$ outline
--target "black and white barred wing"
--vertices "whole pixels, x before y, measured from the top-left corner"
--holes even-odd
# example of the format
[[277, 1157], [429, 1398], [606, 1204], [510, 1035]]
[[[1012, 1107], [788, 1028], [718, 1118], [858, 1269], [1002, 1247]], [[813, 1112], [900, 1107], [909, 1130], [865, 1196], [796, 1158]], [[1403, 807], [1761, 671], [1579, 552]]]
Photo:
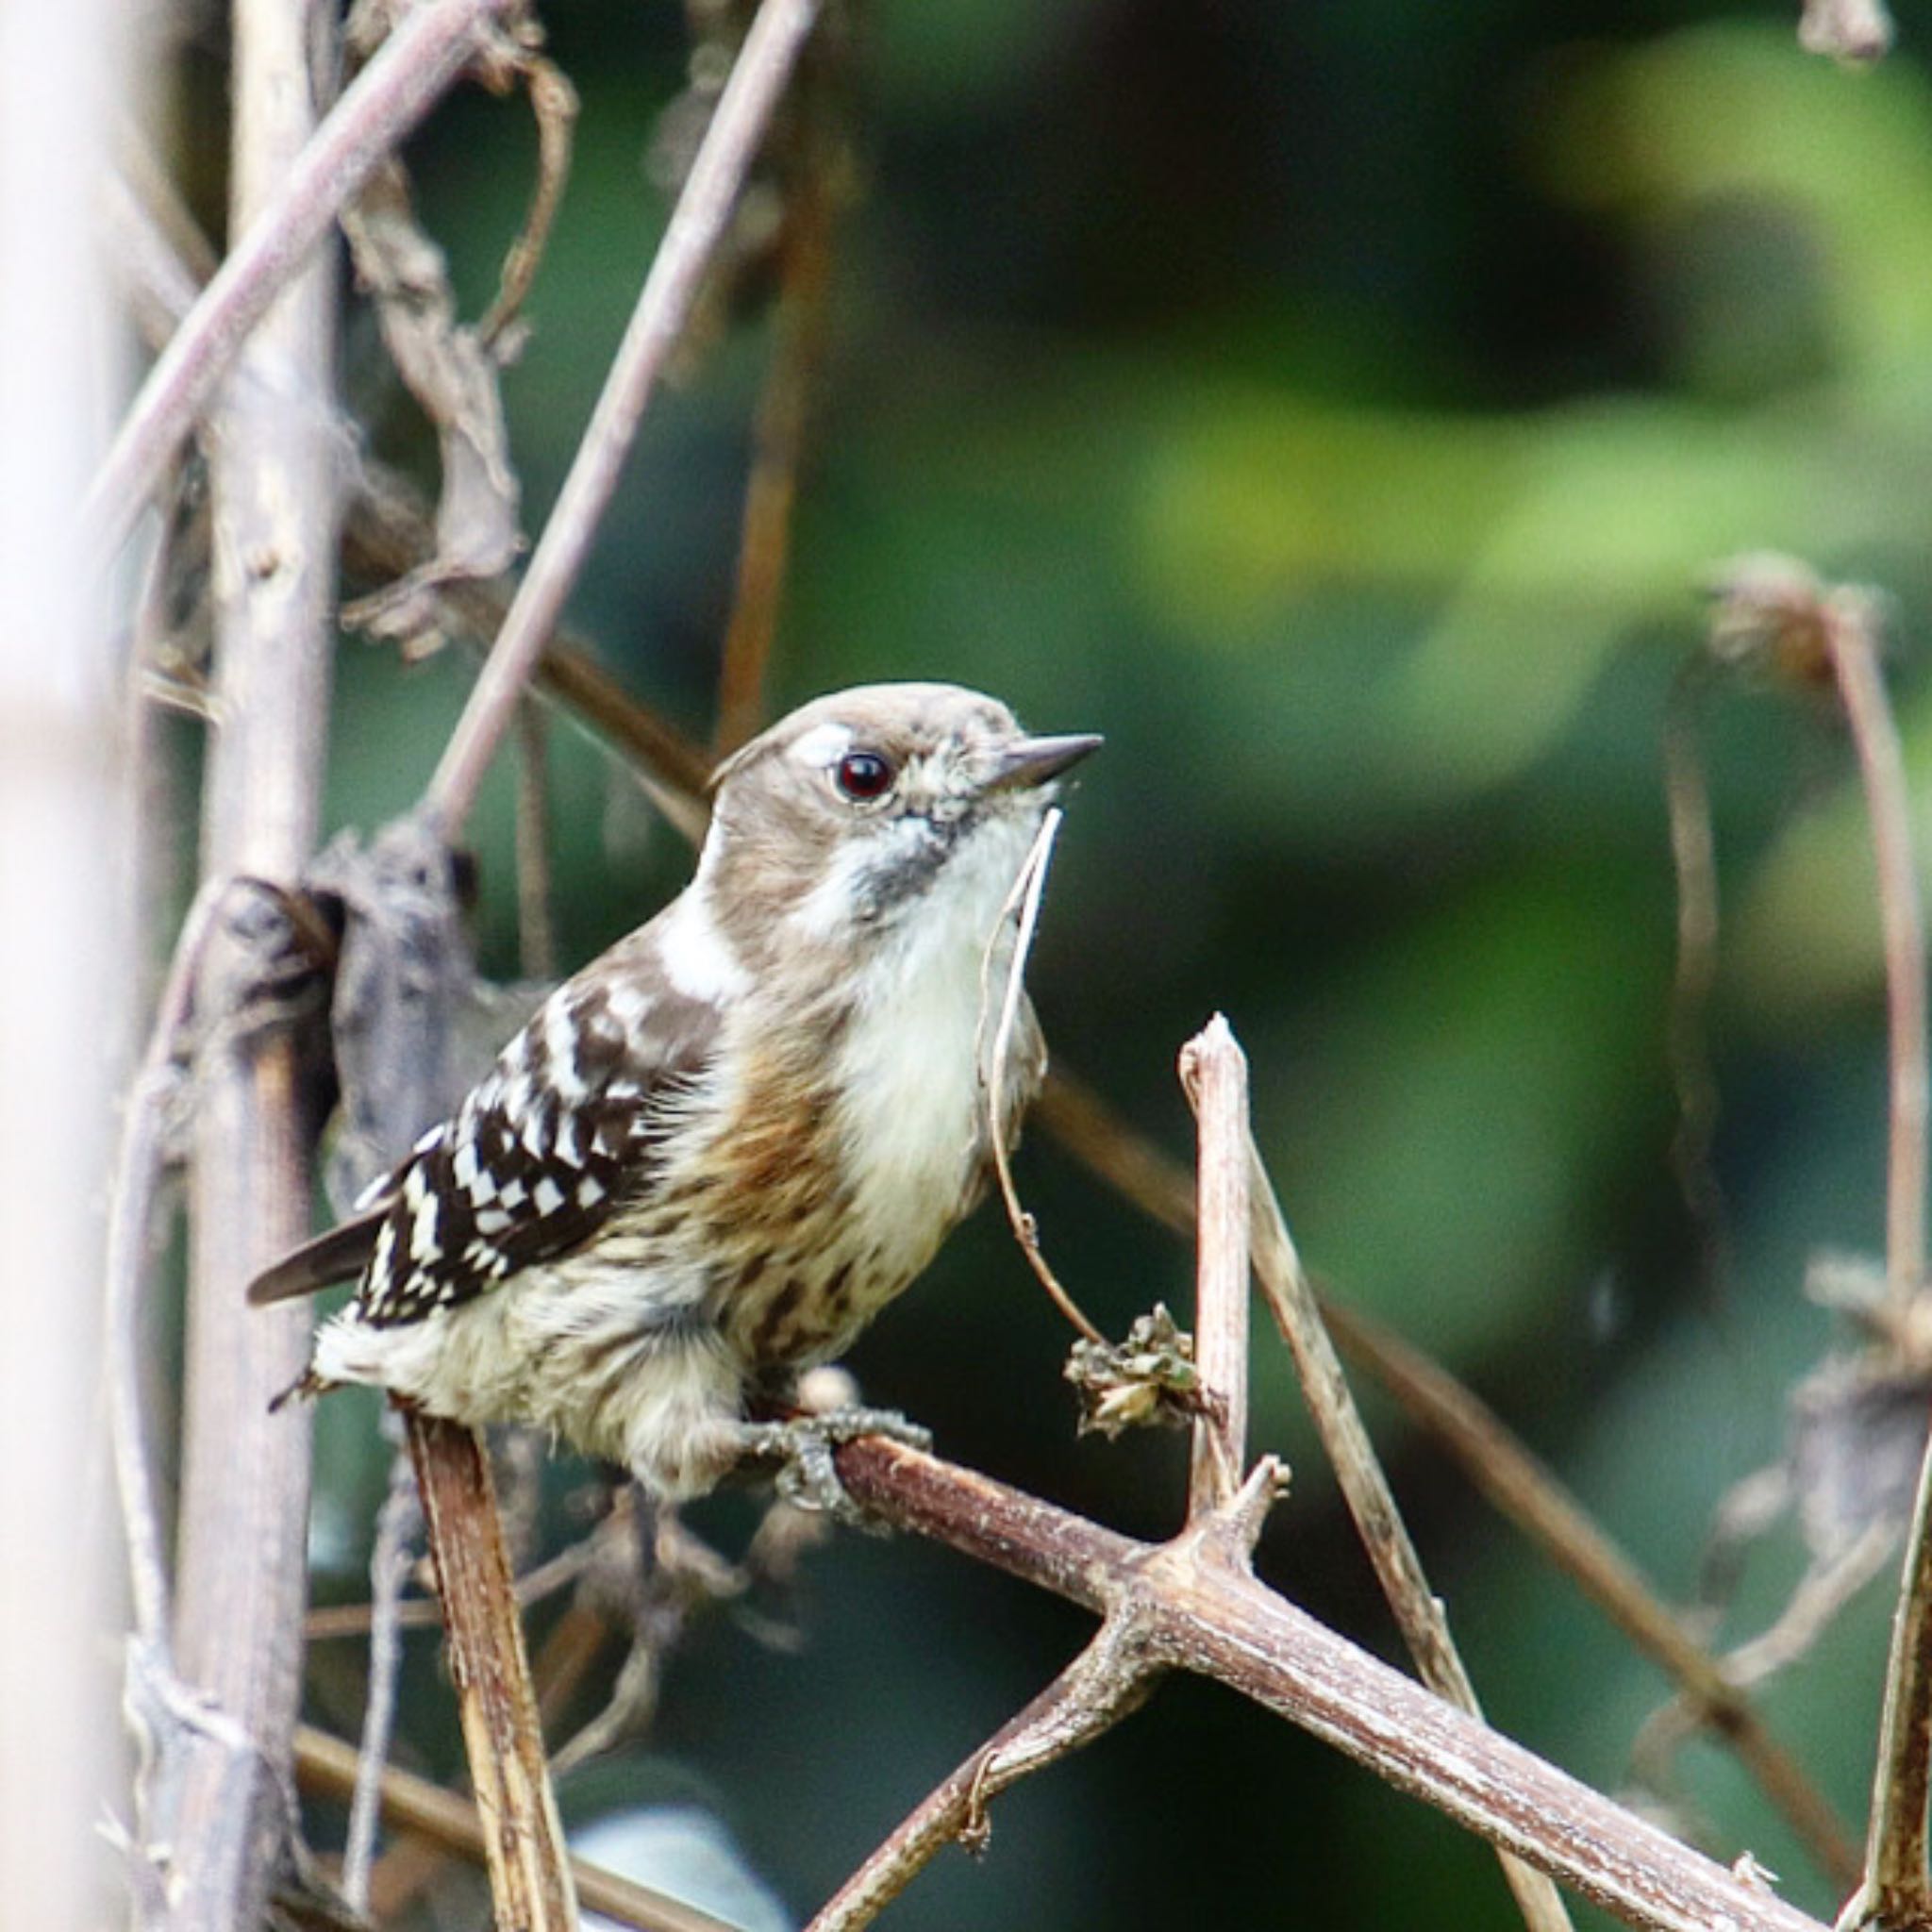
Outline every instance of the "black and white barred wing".
[[474, 1298], [522, 1269], [560, 1257], [589, 1241], [616, 1209], [650, 1189], [667, 1109], [707, 1065], [718, 1029], [717, 1008], [654, 986], [632, 967], [622, 974], [599, 962], [553, 994], [449, 1121], [429, 1131], [398, 1167], [377, 1183], [357, 1215], [272, 1268], [250, 1287], [249, 1300], [261, 1304], [303, 1293], [360, 1273], [357, 1303], [362, 1320], [375, 1327], [406, 1324]]

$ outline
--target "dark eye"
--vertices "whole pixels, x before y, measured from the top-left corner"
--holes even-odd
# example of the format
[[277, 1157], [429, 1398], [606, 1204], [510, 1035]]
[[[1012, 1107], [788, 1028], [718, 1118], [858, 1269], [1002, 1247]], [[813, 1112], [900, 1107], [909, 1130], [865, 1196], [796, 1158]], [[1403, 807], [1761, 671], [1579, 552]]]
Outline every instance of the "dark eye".
[[859, 802], [870, 802], [883, 796], [891, 788], [896, 774], [891, 760], [879, 754], [867, 751], [855, 751], [847, 754], [840, 760], [836, 775], [839, 788], [847, 798]]

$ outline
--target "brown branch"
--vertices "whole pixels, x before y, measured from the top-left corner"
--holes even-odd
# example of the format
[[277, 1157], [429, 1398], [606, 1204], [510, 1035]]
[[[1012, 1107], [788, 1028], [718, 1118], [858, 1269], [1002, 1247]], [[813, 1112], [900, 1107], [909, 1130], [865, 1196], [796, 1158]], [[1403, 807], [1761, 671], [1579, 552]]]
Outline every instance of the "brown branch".
[[727, 226], [747, 170], [818, 11], [819, 0], [762, 0], [648, 274], [584, 438], [508, 612], [425, 796], [425, 811], [448, 834], [461, 824], [545, 641], [557, 624], [615, 487], [647, 400], [689, 318], [708, 263]]
[[816, 155], [807, 151], [791, 185], [781, 243], [780, 288], [774, 345], [754, 424], [733, 604], [722, 653], [714, 750], [722, 758], [756, 734], [763, 720], [765, 677], [779, 617], [813, 376], [823, 355], [831, 279], [836, 195]]
[[[175, 1656], [182, 1677], [226, 1717], [271, 1775], [286, 1769], [300, 1685], [299, 1623], [307, 1587], [307, 1506], [312, 1438], [306, 1415], [269, 1405], [301, 1372], [308, 1346], [308, 1311], [296, 1305], [262, 1313], [244, 1306], [247, 1280], [309, 1233], [309, 1151], [300, 1052], [293, 1031], [257, 1013], [261, 960], [238, 932], [218, 928], [207, 949], [197, 1063]], [[276, 260], [288, 286], [247, 341], [240, 374], [221, 398], [210, 459], [215, 639], [214, 704], [224, 724], [208, 744], [204, 787], [204, 875], [293, 882], [314, 845], [328, 712], [340, 449], [332, 431], [336, 281], [327, 253], [310, 248], [320, 222], [299, 247], [258, 243], [251, 261]], [[281, 237], [291, 169], [308, 157], [301, 182], [315, 182], [309, 71], [311, 10], [302, 0], [242, 0], [234, 18], [232, 225], [238, 234]], [[233, 1753], [213, 1735], [197, 1739], [184, 1771], [173, 1840], [184, 1849], [173, 1922], [182, 1926], [258, 1924], [284, 1821], [278, 1803], [236, 1803]], [[175, 367], [205, 371], [202, 396], [245, 329], [224, 335], [192, 327]], [[108, 469], [124, 478], [123, 528], [153, 475]], [[177, 437], [142, 445], [137, 411], [133, 446], [164, 462]], [[261, 297], [269, 286], [258, 269], [241, 285]], [[189, 391], [166, 381], [147, 393], [178, 399]]]
[[[1180, 1056], [1180, 1077], [1198, 1116], [1202, 1233], [1195, 1326], [1204, 1399], [1195, 1427], [1184, 1541], [1211, 1540], [1243, 1569], [1278, 1476], [1272, 1459], [1257, 1470], [1251, 1491], [1242, 1490], [1247, 1376], [1248, 1250], [1246, 1062], [1224, 1019], [1217, 1015]], [[996, 1793], [1090, 1743], [1142, 1705], [1161, 1673], [1148, 1647], [1140, 1601], [1131, 1597], [1109, 1607], [1093, 1640], [1044, 1690], [935, 1789], [868, 1857], [813, 1920], [808, 1932], [854, 1932], [871, 1922], [945, 1845], [958, 1840], [978, 1850], [991, 1833], [985, 1807]], [[1024, 964], [1024, 943], [1016, 949], [1008, 990]], [[1034, 851], [1043, 860], [1051, 831], [1044, 828]], [[994, 1098], [992, 1118], [996, 1136], [1000, 1115]]]
[[1707, 659], [1692, 658], [1674, 682], [1662, 728], [1664, 786], [1676, 898], [1676, 941], [1667, 1032], [1667, 1056], [1678, 1107], [1678, 1124], [1671, 1149], [1672, 1167], [1702, 1248], [1708, 1291], [1721, 1295], [1728, 1287], [1729, 1243], [1725, 1205], [1711, 1158], [1720, 1098], [1708, 1050], [1709, 1006], [1718, 970], [1720, 902], [1709, 794], [1696, 735], [1697, 699], [1707, 685]]
[[[700, 841], [709, 815], [704, 796], [710, 765], [703, 753], [628, 693], [597, 661], [589, 642], [561, 626], [547, 645], [534, 678], [539, 689], [573, 713], [632, 768], [670, 824], [693, 844]], [[100, 208], [107, 260], [117, 272], [141, 328], [158, 351], [189, 312], [200, 285], [190, 259], [206, 249], [183, 248], [174, 237], [196, 234], [192, 220], [157, 170], [142, 166], [108, 181]], [[382, 581], [405, 577], [436, 553], [436, 538], [428, 511], [412, 484], [367, 455], [357, 467], [342, 532], [346, 566], [367, 579]], [[438, 585], [433, 593], [452, 633], [484, 641], [496, 635], [511, 604], [511, 592], [501, 581], [463, 581]]]
[[1218, 1014], [1181, 1050], [1180, 1079], [1198, 1122], [1197, 1200], [1198, 1248], [1195, 1358], [1206, 1401], [1192, 1429], [1188, 1509], [1190, 1523], [1227, 1504], [1241, 1486], [1245, 1467], [1248, 1399], [1250, 1174], [1246, 1060], [1224, 1017]]
[[[1473, 1830], [1529, 1861], [1627, 1923], [1666, 1932], [1707, 1932], [1725, 1924], [1756, 1932], [1819, 1932], [1818, 1923], [1734, 1875], [1368, 1656], [1254, 1579], [1210, 1538], [1190, 1531], [1169, 1545], [1152, 1548], [981, 1475], [878, 1437], [866, 1437], [835, 1452], [840, 1480], [856, 1502], [891, 1524], [930, 1538], [1100, 1612], [1133, 1602], [1154, 1660], [1224, 1682]], [[1274, 1472], [1264, 1461], [1256, 1474], [1272, 1485]]]
[[1626, 1555], [1599, 1527], [1556, 1475], [1523, 1445], [1486, 1404], [1420, 1351], [1371, 1318], [1329, 1300], [1321, 1304], [1326, 1325], [1346, 1356], [1374, 1375], [1406, 1411], [1447, 1447], [1472, 1481], [1504, 1517], [1516, 1524], [1642, 1653], [1672, 1677], [1701, 1724], [1732, 1750], [1837, 1885], [1851, 1885], [1858, 1874], [1857, 1855], [1841, 1822], [1798, 1764], [1771, 1734], [1747, 1696], [1661, 1601]]
[[558, 977], [558, 960], [550, 877], [550, 816], [548, 791], [548, 720], [543, 710], [528, 697], [519, 708], [517, 725], [517, 777], [515, 809], [515, 841], [520, 969], [525, 978], [545, 983]]
[[[1279, 1330], [1293, 1355], [1297, 1374], [1329, 1461], [1410, 1655], [1428, 1688], [1479, 1720], [1481, 1707], [1450, 1631], [1445, 1607], [1434, 1593], [1357, 1407], [1256, 1142], [1244, 1130], [1243, 1159], [1251, 1166], [1255, 1213], [1255, 1271]], [[1506, 1853], [1502, 1858], [1505, 1878], [1531, 1932], [1569, 1932], [1570, 1917], [1553, 1883], [1542, 1874]]]
[[[1709, 1730], [1733, 1750], [1837, 1883], [1850, 1885], [1857, 1876], [1858, 1857], [1835, 1812], [1765, 1725], [1753, 1706], [1658, 1598], [1632, 1563], [1559, 1482], [1478, 1398], [1421, 1352], [1358, 1312], [1327, 1299], [1320, 1303], [1326, 1325], [1344, 1353], [1380, 1383], [1417, 1423], [1441, 1440], [1474, 1484], [1653, 1660], [1674, 1679]], [[1185, 1234], [1193, 1226], [1192, 1192], [1181, 1167], [1112, 1116], [1099, 1096], [1058, 1071], [1050, 1077], [1033, 1116], [1084, 1164], [1162, 1225]]]
[[195, 979], [212, 922], [226, 890], [225, 882], [210, 881], [199, 891], [181, 927], [140, 1070], [125, 1099], [109, 1194], [104, 1306], [104, 1365], [108, 1425], [123, 1524], [136, 1633], [158, 1657], [170, 1648], [171, 1596], [161, 1519], [150, 1461], [143, 1398], [143, 1302], [156, 1192], [166, 1151], [166, 1113], [182, 1082], [186, 1032]]
[[402, 1665], [402, 1592], [412, 1566], [411, 1546], [422, 1530], [422, 1515], [412, 1464], [406, 1455], [392, 1455], [389, 1491], [378, 1515], [370, 1565], [372, 1602], [365, 1709], [341, 1862], [340, 1890], [353, 1910], [368, 1913], [382, 1773], [387, 1766], [394, 1725], [397, 1684]]
[[[1903, 1316], [1925, 1292], [1928, 1080], [1924, 927], [1912, 847], [1911, 807], [1900, 743], [1879, 664], [1875, 599], [1857, 587], [1840, 587], [1822, 599], [1823, 632], [1859, 761], [1875, 858], [1886, 964], [1890, 1024], [1890, 1087], [1886, 1272], [1893, 1306]], [[1922, 1927], [1932, 1924], [1932, 1875], [1927, 1869], [1927, 1805], [1932, 1793], [1932, 1443], [1928, 1445], [1919, 1482], [1891, 1641], [1862, 1885], [1840, 1922], [1846, 1926]]]
[[[237, 225], [242, 236], [145, 380], [84, 501], [86, 525], [105, 553], [118, 549], [159, 478], [249, 336], [283, 289], [310, 269], [314, 251], [336, 217], [390, 151], [428, 110], [470, 59], [490, 25], [509, 12], [516, 0], [430, 0], [408, 14], [288, 166], [272, 195], [263, 195]], [[307, 109], [307, 75], [288, 82]], [[245, 113], [250, 103], [238, 85], [239, 110]]]
[[867, 1858], [810, 1922], [806, 1932], [852, 1932], [870, 1924], [945, 1846], [958, 1840], [977, 1851], [991, 1835], [985, 1809], [991, 1797], [1097, 1739], [1144, 1702], [1156, 1686], [1160, 1669], [1151, 1661], [1132, 1613], [1125, 1611], [1107, 1616], [1093, 1641], [1039, 1695], [942, 1781]]
[[1878, 905], [1883, 927], [1890, 1027], [1890, 1136], [1887, 1205], [1887, 1267], [1891, 1294], [1903, 1307], [1925, 1287], [1928, 1097], [1925, 934], [1912, 847], [1912, 808], [1899, 738], [1880, 668], [1876, 601], [1874, 594], [1847, 585], [1826, 594], [1821, 605], [1824, 634], [1860, 768], [1877, 872]]
[[451, 1663], [499, 1927], [515, 1932], [575, 1932], [575, 1909], [567, 1852], [547, 1774], [543, 1745], [488, 1462], [478, 1435], [459, 1425], [408, 1410], [406, 1424], [450, 1641]]
[[[432, 1842], [441, 1849], [482, 1863], [488, 1833], [476, 1805], [418, 1775], [391, 1765], [383, 1773], [379, 1790], [384, 1818], [393, 1826]], [[584, 1909], [599, 1912], [641, 1932], [730, 1932], [725, 1923], [688, 1904], [581, 1859], [571, 1857], [568, 1865], [577, 1899]], [[295, 1736], [295, 1768], [302, 1790], [336, 1799], [345, 1799], [354, 1788], [358, 1756], [354, 1746], [306, 1724]]]

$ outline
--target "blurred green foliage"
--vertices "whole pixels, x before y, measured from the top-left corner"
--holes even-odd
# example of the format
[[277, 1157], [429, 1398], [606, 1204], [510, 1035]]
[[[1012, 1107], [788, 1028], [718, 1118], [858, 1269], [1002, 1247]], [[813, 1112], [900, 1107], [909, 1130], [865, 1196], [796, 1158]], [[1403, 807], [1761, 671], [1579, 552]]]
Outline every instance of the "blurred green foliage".
[[[1775, 545], [1888, 589], [1907, 643], [1932, 619], [1932, 12], [1904, 8], [1901, 53], [1862, 77], [1801, 56], [1788, 8], [1561, 0], [1288, 8], [1256, 0], [876, 0], [858, 24], [852, 93], [862, 192], [845, 219], [773, 695], [775, 705], [861, 677], [944, 676], [999, 691], [1041, 728], [1100, 728], [1110, 741], [1073, 801], [1033, 981], [1057, 1052], [1177, 1155], [1189, 1146], [1172, 1058], [1209, 1010], [1224, 1007], [1253, 1053], [1257, 1120], [1307, 1256], [1337, 1286], [1441, 1354], [1565, 1473], [1673, 1597], [1689, 1593], [1704, 1523], [1725, 1486], [1778, 1448], [1784, 1391], [1830, 1334], [1798, 1289], [1815, 1245], [1876, 1246], [1882, 1226], [1883, 1008], [1871, 872], [1848, 754], [1829, 719], [1771, 692], [1719, 693], [1707, 729], [1726, 918], [1724, 977], [1708, 1027], [1725, 1105], [1715, 1153], [1738, 1237], [1731, 1276], [1708, 1282], [1667, 1163], [1675, 1115], [1663, 1052], [1674, 912], [1657, 743], [1668, 690], [1699, 638], [1699, 576], [1736, 550]], [[944, 1859], [893, 1912], [897, 1925], [1091, 1928], [1187, 1924], [1509, 1926], [1513, 1914], [1485, 1853], [1274, 1721], [1189, 1685], [1090, 1755], [1001, 1801], [990, 1857]], [[842, 1540], [813, 1566], [796, 1656], [718, 1625], [674, 1663], [652, 1747], [705, 1784], [763, 1875], [804, 1915], [931, 1782], [1033, 1691], [1081, 1640], [1080, 1618], [931, 1549]], [[685, 59], [676, 8], [584, 3], [549, 8], [555, 55], [583, 93], [575, 175], [507, 392], [534, 529], [566, 465], [665, 214], [642, 161]], [[1057, 1368], [1066, 1341], [1000, 1228], [985, 1219], [858, 1350], [867, 1390], [932, 1422], [945, 1450], [1148, 1535], [1174, 1522], [1175, 1443], [1076, 1444]], [[637, 691], [703, 732], [728, 601], [748, 430], [770, 329], [741, 317], [655, 405], [575, 613]], [[1491, 1713], [1524, 1740], [1609, 1788], [1663, 1686], [1398, 1424], [1377, 1417]], [[559, 912], [573, 962], [627, 927], [677, 883], [686, 857], [589, 741], [562, 732], [555, 755]], [[469, 95], [443, 109], [411, 150], [424, 208], [477, 307], [529, 189], [533, 142], [522, 108]], [[341, 669], [334, 815], [372, 824], [419, 789], [465, 686], [454, 657], [413, 670], [353, 644]], [[1280, 1352], [1258, 1342], [1257, 1432], [1299, 1463], [1262, 1562], [1294, 1596], [1392, 1655], [1391, 1633], [1307, 1436]], [[1160, 1297], [1186, 1306], [1189, 1258], [1035, 1141], [1021, 1173], [1058, 1269], [1110, 1329]], [[1870, 1600], [1764, 1701], [1848, 1817], [1862, 1815], [1886, 1615]], [[1748, 1845], [1815, 1911], [1835, 1904], [1803, 1852], [1718, 1753], [1686, 1755], [1684, 1798], [1725, 1857]], [[349, 1593], [383, 1455], [367, 1407], [327, 1411], [318, 1545], [327, 1589]], [[515, 962], [507, 789], [478, 817], [488, 958]], [[387, 450], [425, 454], [364, 326], [350, 341], [349, 375]], [[1762, 1554], [1726, 1641], [1766, 1622], [1800, 1566], [1789, 1540]], [[1914, 771], [1932, 763], [1932, 693], [1907, 652], [1894, 674]], [[440, 1691], [425, 1671], [406, 1727], [455, 1761]]]

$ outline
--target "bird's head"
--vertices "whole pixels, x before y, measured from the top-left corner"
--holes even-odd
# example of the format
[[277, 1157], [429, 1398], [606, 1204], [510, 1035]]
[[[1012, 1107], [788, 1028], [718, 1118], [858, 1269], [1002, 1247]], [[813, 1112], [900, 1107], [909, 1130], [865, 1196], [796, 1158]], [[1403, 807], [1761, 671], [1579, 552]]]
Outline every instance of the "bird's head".
[[904, 683], [859, 687], [821, 697], [789, 715], [729, 758], [714, 779], [714, 812], [700, 871], [713, 915], [742, 958], [782, 958], [787, 947], [869, 949], [914, 929], [958, 931], [983, 943], [1064, 772], [1101, 744], [1096, 735], [1030, 736], [1000, 701], [951, 684]]

